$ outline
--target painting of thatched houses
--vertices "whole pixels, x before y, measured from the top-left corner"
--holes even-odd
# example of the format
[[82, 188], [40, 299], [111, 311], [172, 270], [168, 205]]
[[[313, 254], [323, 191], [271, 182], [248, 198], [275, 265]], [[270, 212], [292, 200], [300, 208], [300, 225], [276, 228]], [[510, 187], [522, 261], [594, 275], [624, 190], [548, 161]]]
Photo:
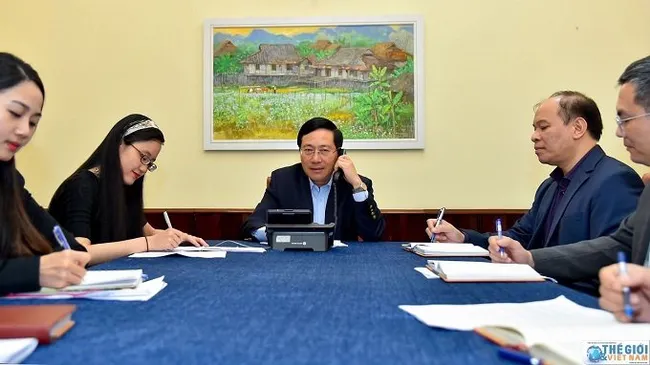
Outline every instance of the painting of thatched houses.
[[290, 44], [261, 44], [258, 51], [240, 62], [244, 65], [244, 73], [248, 75], [302, 75], [306, 74], [306, 67], [309, 62], [306, 58], [299, 56], [294, 45]]
[[360, 142], [372, 140], [378, 148], [419, 148], [422, 144], [422, 121], [418, 119], [422, 109], [417, 92], [422, 77], [416, 75], [416, 62], [422, 62], [415, 46], [421, 30], [417, 19], [393, 23], [325, 25], [303, 23], [295, 26], [262, 25], [236, 26], [207, 22], [206, 35], [211, 48], [205, 52], [210, 55], [210, 89], [205, 91], [209, 97], [211, 114], [206, 121], [210, 139], [205, 141], [208, 149], [258, 149], [270, 146], [274, 148], [293, 148], [287, 141], [294, 139], [300, 125], [316, 115], [332, 119], [343, 132], [348, 147], [353, 148], [358, 140], [360, 148], [368, 148], [369, 144]]

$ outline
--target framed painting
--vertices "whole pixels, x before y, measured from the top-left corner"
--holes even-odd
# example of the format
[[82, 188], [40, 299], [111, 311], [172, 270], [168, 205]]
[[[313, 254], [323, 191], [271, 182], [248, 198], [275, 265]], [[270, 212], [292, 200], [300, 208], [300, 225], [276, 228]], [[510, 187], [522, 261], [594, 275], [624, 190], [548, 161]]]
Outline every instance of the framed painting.
[[415, 16], [392, 17], [265, 19], [208, 19], [204, 25], [204, 150], [281, 150], [298, 149], [295, 141], [299, 127], [310, 118], [320, 116], [332, 120], [344, 134], [346, 149], [424, 149], [424, 102], [423, 19]]

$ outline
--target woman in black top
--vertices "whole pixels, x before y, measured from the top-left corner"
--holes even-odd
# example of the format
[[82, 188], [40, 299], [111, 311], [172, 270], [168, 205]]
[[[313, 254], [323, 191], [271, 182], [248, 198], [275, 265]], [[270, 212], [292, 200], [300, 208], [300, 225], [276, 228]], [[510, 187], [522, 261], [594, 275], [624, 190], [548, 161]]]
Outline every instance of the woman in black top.
[[57, 224], [55, 220], [35, 202], [30, 194], [24, 187], [24, 180], [15, 167], [14, 155], [30, 141], [40, 120], [44, 98], [44, 86], [37, 73], [30, 65], [8, 53], [0, 53], [0, 295], [12, 293], [40, 290], [41, 286], [59, 288], [80, 283], [85, 273], [85, 267], [90, 257], [71, 235], [64, 231], [67, 240], [73, 250], [62, 251], [53, 234], [53, 229]]
[[93, 153], [56, 191], [49, 205], [49, 212], [86, 247], [92, 256], [91, 263], [97, 263], [143, 251], [172, 249], [185, 240], [197, 246], [207, 246], [206, 241], [175, 229], [157, 230], [145, 221], [143, 206], [143, 177], [147, 172], [156, 170], [155, 161], [164, 142], [164, 135], [157, 125], [148, 117], [138, 114], [132, 114], [125, 117], [116, 124]]

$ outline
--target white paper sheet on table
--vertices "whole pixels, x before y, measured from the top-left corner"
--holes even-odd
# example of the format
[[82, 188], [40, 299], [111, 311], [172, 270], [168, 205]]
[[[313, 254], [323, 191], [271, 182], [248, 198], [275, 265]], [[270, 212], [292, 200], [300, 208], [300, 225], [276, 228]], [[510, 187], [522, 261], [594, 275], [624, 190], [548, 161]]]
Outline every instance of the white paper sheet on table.
[[439, 276], [434, 273], [430, 270], [425, 267], [415, 267], [414, 270], [415, 270], [422, 274], [425, 278], [430, 279], [439, 279]]
[[135, 253], [129, 256], [131, 258], [155, 258], [173, 255], [177, 255], [195, 258], [225, 258], [227, 253], [225, 250], [217, 249], [214, 247], [190, 247], [182, 246], [169, 251], [154, 251]]
[[17, 364], [22, 362], [35, 350], [38, 344], [38, 340], [35, 338], [19, 338], [15, 339], [0, 339], [0, 363], [5, 364]]
[[601, 310], [581, 306], [562, 296], [555, 299], [523, 303], [498, 303], [455, 305], [402, 305], [398, 307], [410, 314], [428, 326], [467, 331], [482, 327], [497, 327], [514, 329], [520, 333], [528, 346], [543, 345], [575, 362], [579, 362], [584, 355], [583, 346], [589, 341], [610, 341], [643, 340], [647, 341], [650, 337], [650, 324], [624, 324], [617, 322], [611, 313]]
[[164, 280], [164, 275], [157, 278], [143, 282], [135, 288], [129, 289], [105, 290], [95, 290], [71, 292], [54, 292], [50, 293], [44, 292], [38, 292], [15, 294], [4, 297], [10, 299], [76, 299], [81, 298], [85, 299], [102, 300], [129, 301], [147, 301], [158, 293], [168, 285]]

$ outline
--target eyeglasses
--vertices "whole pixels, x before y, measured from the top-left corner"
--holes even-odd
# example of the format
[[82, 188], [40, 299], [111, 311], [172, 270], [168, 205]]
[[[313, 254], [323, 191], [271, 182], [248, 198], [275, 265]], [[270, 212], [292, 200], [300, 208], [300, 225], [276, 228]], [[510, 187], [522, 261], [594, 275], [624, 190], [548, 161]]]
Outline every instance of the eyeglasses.
[[322, 156], [324, 157], [328, 157], [332, 155], [336, 150], [335, 149], [325, 148], [321, 148], [315, 149], [310, 147], [307, 147], [300, 149], [300, 154], [309, 157], [313, 156], [317, 153]]
[[132, 144], [129, 146], [131, 146], [139, 153], [141, 158], [140, 161], [143, 165], [147, 166], [148, 171], [152, 172], [156, 170], [157, 166], [152, 159], [148, 156], [144, 154], [137, 148]]
[[622, 129], [625, 123], [631, 120], [644, 117], [650, 116], [650, 113], [647, 113], [643, 114], [621, 119], [620, 116], [616, 116], [615, 119], [617, 126]]

